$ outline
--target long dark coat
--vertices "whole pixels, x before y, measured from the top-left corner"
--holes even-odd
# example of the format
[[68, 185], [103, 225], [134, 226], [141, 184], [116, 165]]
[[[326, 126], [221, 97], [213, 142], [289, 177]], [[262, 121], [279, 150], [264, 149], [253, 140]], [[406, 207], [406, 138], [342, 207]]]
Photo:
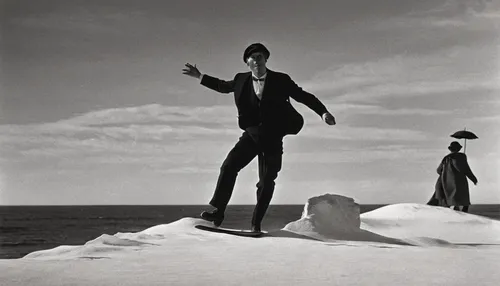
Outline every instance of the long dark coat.
[[439, 174], [435, 187], [435, 192], [428, 204], [444, 206], [462, 206], [471, 205], [470, 201], [469, 188], [467, 178], [474, 182], [478, 182], [475, 176], [472, 172], [468, 164], [466, 155], [463, 153], [454, 152], [449, 154], [443, 158], [437, 169], [437, 173]]

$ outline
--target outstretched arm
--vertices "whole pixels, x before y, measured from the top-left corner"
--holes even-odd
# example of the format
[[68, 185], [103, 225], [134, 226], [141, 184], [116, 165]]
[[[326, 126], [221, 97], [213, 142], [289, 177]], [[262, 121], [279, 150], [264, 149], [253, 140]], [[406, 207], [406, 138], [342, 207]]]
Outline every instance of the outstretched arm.
[[234, 80], [227, 81], [223, 80], [204, 74], [201, 80], [201, 84], [211, 89], [221, 93], [227, 93], [234, 92]]
[[329, 125], [335, 125], [336, 123], [334, 116], [332, 115], [318, 98], [312, 94], [305, 91], [300, 87], [289, 77], [290, 84], [290, 88], [289, 93], [292, 98], [297, 101], [307, 106], [318, 114], [322, 117], [323, 121]]
[[196, 65], [192, 65], [186, 62], [184, 70], [182, 70], [183, 74], [196, 78], [200, 80], [201, 84], [213, 90], [223, 93], [229, 93], [234, 91], [234, 80], [228, 81], [221, 80], [210, 76], [205, 74], [201, 74], [201, 72], [197, 69]]

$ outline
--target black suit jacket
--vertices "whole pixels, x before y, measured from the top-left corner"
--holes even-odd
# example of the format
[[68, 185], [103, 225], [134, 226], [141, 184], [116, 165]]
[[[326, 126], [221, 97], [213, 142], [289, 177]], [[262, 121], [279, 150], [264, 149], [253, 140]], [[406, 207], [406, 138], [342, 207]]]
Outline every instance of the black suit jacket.
[[229, 93], [233, 92], [235, 101], [238, 111], [238, 124], [241, 129], [246, 130], [251, 127], [262, 125], [267, 130], [283, 136], [291, 134], [297, 134], [302, 128], [304, 122], [302, 117], [292, 106], [290, 102], [290, 97], [299, 102], [304, 104], [321, 116], [327, 111], [326, 107], [312, 94], [305, 91], [301, 88], [285, 73], [275, 72], [268, 69], [264, 89], [262, 96], [262, 100], [259, 100], [252, 91], [252, 76], [251, 72], [241, 73], [236, 74], [233, 80], [227, 81], [216, 78], [205, 74], [202, 79], [201, 84], [209, 88], [222, 93]]

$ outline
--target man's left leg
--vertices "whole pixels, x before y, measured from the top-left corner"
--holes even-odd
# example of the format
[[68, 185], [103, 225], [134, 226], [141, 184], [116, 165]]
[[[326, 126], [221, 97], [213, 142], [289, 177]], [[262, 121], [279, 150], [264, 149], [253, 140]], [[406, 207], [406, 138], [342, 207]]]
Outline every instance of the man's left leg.
[[273, 195], [275, 186], [275, 181], [281, 168], [282, 164], [283, 145], [282, 138], [279, 138], [272, 142], [267, 144], [263, 151], [258, 155], [259, 175], [259, 181], [257, 184], [257, 203], [253, 213], [252, 224], [252, 230], [261, 232], [261, 224], [269, 205]]

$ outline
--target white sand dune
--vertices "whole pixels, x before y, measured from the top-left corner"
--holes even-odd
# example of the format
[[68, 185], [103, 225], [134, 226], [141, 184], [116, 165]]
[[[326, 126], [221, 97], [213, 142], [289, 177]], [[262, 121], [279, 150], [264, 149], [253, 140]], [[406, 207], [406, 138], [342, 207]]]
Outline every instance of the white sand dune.
[[373, 232], [383, 235], [401, 239], [408, 241], [429, 241], [433, 239], [437, 241], [447, 241], [455, 245], [500, 245], [500, 221], [494, 220], [481, 216], [460, 212], [447, 208], [436, 207], [416, 204], [398, 204], [387, 206], [361, 215], [361, 228]]
[[197, 218], [184, 218], [173, 223], [155, 226], [137, 233], [118, 233], [114, 235], [103, 235], [80, 246], [61, 246], [53, 249], [31, 253], [24, 258], [11, 260], [0, 260], [0, 285], [207, 285], [496, 285], [500, 279], [500, 221], [447, 209], [416, 204], [401, 204], [391, 205], [360, 215], [358, 206], [352, 199], [335, 195], [325, 195], [309, 199], [299, 220], [290, 223], [281, 230], [271, 230], [262, 238], [247, 238], [203, 231], [195, 228], [196, 224], [211, 225]]

